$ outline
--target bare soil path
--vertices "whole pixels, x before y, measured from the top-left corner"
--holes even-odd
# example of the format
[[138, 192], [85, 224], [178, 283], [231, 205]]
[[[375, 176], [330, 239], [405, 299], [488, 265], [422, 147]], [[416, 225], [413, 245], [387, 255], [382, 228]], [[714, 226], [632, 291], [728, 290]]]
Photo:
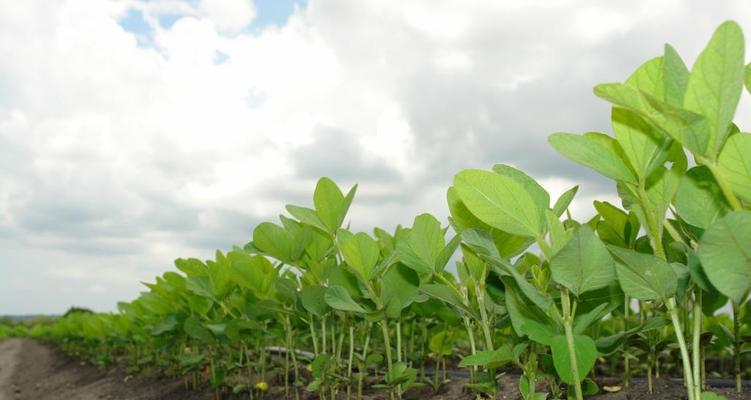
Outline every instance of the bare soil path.
[[14, 398], [14, 389], [12, 386], [12, 379], [15, 369], [15, 363], [21, 348], [21, 341], [16, 339], [9, 339], [11, 340], [0, 341], [0, 400], [10, 400]]
[[204, 393], [190, 392], [185, 391], [181, 380], [140, 376], [136, 377], [129, 376], [119, 369], [102, 370], [90, 365], [84, 364], [65, 355], [57, 347], [25, 339], [9, 339], [0, 342], [0, 400], [92, 400], [109, 399], [113, 400], [126, 399], [146, 400], [201, 399], [211, 398]]

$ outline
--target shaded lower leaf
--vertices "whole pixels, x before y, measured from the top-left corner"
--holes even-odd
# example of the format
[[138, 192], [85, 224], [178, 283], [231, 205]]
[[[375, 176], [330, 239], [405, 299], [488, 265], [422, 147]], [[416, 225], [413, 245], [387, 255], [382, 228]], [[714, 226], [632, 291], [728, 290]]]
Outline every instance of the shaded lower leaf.
[[[574, 335], [573, 340], [579, 380], [583, 380], [594, 366], [597, 355], [597, 349], [593, 340], [587, 336], [579, 335]], [[570, 385], [575, 383], [572, 373], [569, 351], [565, 335], [556, 335], [551, 342], [551, 350], [556, 371], [561, 380]]]
[[481, 366], [490, 369], [497, 368], [513, 360], [513, 355], [510, 347], [505, 346], [495, 350], [481, 351], [469, 356], [465, 356], [458, 365], [462, 367], [471, 366]]

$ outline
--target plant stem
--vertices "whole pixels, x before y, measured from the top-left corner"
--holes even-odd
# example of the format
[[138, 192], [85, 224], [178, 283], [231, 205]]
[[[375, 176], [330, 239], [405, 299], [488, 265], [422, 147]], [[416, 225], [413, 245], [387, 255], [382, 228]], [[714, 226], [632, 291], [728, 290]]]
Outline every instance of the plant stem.
[[297, 361], [295, 352], [294, 339], [294, 334], [292, 326], [289, 315], [285, 315], [285, 320], [287, 327], [287, 351], [290, 355], [292, 360], [293, 365], [294, 377], [294, 385], [295, 399], [299, 400], [299, 392], [298, 388], [299, 376], [299, 369]]
[[326, 317], [323, 317], [321, 321], [322, 339], [322, 347], [321, 352], [325, 354], [327, 349], [326, 343], [327, 345], [326, 325]]
[[397, 343], [396, 341], [397, 358], [397, 362], [402, 362], [402, 354], [401, 350], [402, 348], [401, 327], [401, 320], [397, 320], [396, 323], [396, 335]]
[[[472, 355], [476, 354], [476, 347], [474, 335], [469, 318], [465, 316], [463, 320], [468, 336], [470, 344], [470, 349]], [[477, 366], [473, 366], [470, 371], [470, 383], [474, 383], [474, 375], [477, 369]]]
[[[391, 373], [393, 369], [392, 352], [391, 354], [390, 340], [387, 323], [387, 320], [383, 319], [380, 323], [381, 324], [382, 332], [386, 354], [388, 373]], [[394, 392], [392, 389], [390, 392], [390, 398], [393, 400], [394, 396]]]
[[566, 340], [569, 354], [569, 358], [574, 389], [577, 400], [583, 400], [583, 396], [581, 386], [581, 380], [579, 375], [578, 366], [576, 358], [576, 349], [574, 341], [573, 328], [573, 316], [571, 313], [571, 304], [568, 290], [561, 286], [561, 302], [564, 321], [564, 327]]
[[308, 324], [310, 329], [313, 345], [315, 357], [319, 354], [319, 348], [317, 340], [315, 326], [313, 316], [313, 314], [309, 312], [308, 315]]
[[529, 345], [531, 346], [527, 363], [527, 367], [525, 373], [527, 377], [528, 382], [529, 386], [528, 391], [528, 398], [535, 399], [536, 383], [537, 359], [536, 346], [534, 342]]
[[253, 375], [250, 355], [246, 345], [243, 343], [243, 347], [246, 357], [247, 366], [248, 380], [247, 382], [249, 394], [249, 400], [253, 400], [254, 395], [253, 384]]
[[742, 386], [741, 379], [741, 346], [742, 344], [740, 336], [741, 335], [740, 328], [741, 326], [739, 317], [740, 317], [740, 304], [732, 300], [733, 322], [733, 331], [734, 341], [733, 346], [735, 385], [736, 383], [736, 393], [741, 393]]
[[652, 354], [648, 357], [647, 369], [648, 387], [648, 392], [650, 395], [653, 394], [653, 388], [652, 369], [653, 365]]
[[437, 393], [439, 388], [438, 383], [440, 367], [440, 358], [443, 356], [439, 354], [440, 355], [436, 355], [435, 370], [434, 369], [433, 383], [433, 387], [434, 393]]
[[[624, 387], [629, 387], [630, 379], [630, 362], [627, 343], [624, 343]], [[630, 307], [630, 299], [628, 295], [625, 295], [624, 302], [624, 332], [628, 330], [628, 322]]]
[[284, 388], [285, 398], [289, 398], [289, 349], [285, 352], [284, 361]]
[[667, 302], [667, 305], [678, 342], [680, 348], [682, 361], [684, 370], [684, 380], [686, 388], [687, 388], [688, 400], [700, 400], [695, 398], [695, 395], [693, 381], [693, 375], [691, 369], [690, 359], [685, 339], [681, 325], [675, 300], [672, 296]]
[[365, 360], [367, 356], [369, 346], [371, 330], [371, 322], [367, 322], [366, 327], [366, 336], [362, 351], [362, 357], [361, 368], [358, 375], [358, 394], [357, 399], [360, 400], [362, 399], [362, 395], [363, 383], [364, 375], [367, 370], [367, 365], [365, 365]]
[[693, 373], [693, 378], [695, 397], [696, 399], [700, 399], [701, 395], [701, 370], [700, 366], [701, 358], [700, 343], [702, 327], [702, 294], [701, 289], [696, 288], [695, 292], [695, 296], [693, 304], [693, 334], [692, 339]]
[[348, 381], [347, 384], [347, 399], [349, 400], [351, 398], [352, 376], [352, 368], [354, 356], [354, 327], [350, 324], [349, 331], [349, 352], [347, 374]]
[[337, 364], [338, 365], [339, 364], [339, 360], [337, 356], [337, 350], [336, 329], [336, 323], [335, 316], [336, 318], [335, 314], [330, 328], [331, 334], [331, 353], [332, 357]]
[[479, 282], [476, 286], [476, 298], [480, 312], [482, 324], [482, 329], [484, 334], [486, 350], [490, 351], [494, 350], [492, 335], [490, 329], [490, 324], [489, 319], [487, 315], [487, 311], [485, 307], [484, 296], [484, 285]]
[[[339, 340], [336, 353], [337, 363], [338, 363], [341, 358], [341, 356], [343, 349], [344, 339], [346, 335], [346, 333], [345, 329], [342, 329], [339, 335]], [[346, 319], [343, 318], [342, 325], [346, 327]]]
[[408, 361], [409, 361], [410, 367], [412, 366], [412, 362], [409, 357], [410, 354], [414, 353], [415, 328], [416, 318], [413, 318], [411, 322], [410, 329], [410, 336], [409, 340], [408, 347], [405, 351], [405, 355]]

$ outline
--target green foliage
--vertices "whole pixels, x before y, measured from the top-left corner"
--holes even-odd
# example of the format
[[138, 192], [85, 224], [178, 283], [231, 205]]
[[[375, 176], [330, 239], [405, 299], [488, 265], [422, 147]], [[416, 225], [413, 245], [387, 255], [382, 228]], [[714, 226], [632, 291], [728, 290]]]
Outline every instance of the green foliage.
[[[157, 277], [135, 301], [119, 303], [117, 313], [68, 312], [60, 319], [0, 323], [0, 337], [28, 335], [60, 343], [66, 351], [104, 366], [121, 357], [130, 369], [183, 373], [198, 385], [261, 397], [271, 383], [285, 385], [285, 396], [300, 398], [300, 388], [316, 391], [322, 400], [361, 392], [365, 384], [388, 391], [392, 400], [427, 382], [437, 391], [448, 379], [439, 377], [450, 359], [473, 372], [467, 388], [492, 397], [498, 393], [498, 369], [511, 364], [522, 372], [518, 387], [524, 400], [567, 397], [579, 400], [599, 390], [589, 377], [599, 356], [611, 359], [599, 366], [617, 365], [651, 374], [661, 360], [674, 369], [680, 361], [689, 400], [722, 398], [701, 390], [701, 358], [708, 353], [731, 357], [738, 366], [747, 349], [751, 308], [751, 139], [732, 122], [744, 83], [751, 91], [751, 64], [744, 67], [744, 38], [735, 22], [721, 24], [690, 70], [672, 46], [666, 44], [663, 54], [642, 64], [622, 83], [598, 84], [594, 94], [612, 103], [611, 124], [613, 133], [553, 133], [548, 141], [560, 154], [613, 180], [621, 204], [595, 200], [595, 216], [579, 223], [567, 212], [579, 187], [568, 189], [552, 205], [548, 191], [526, 173], [505, 164], [459, 172], [447, 192], [448, 222], [427, 214], [417, 215], [411, 226], [352, 233], [345, 223], [358, 186], [345, 193], [329, 177], [317, 181], [310, 207], [289, 205], [276, 222], [263, 222], [254, 228], [251, 242], [225, 253], [217, 251], [212, 260], [176, 259], [174, 270]], [[435, 361], [437, 373], [430, 380], [417, 370]], [[734, 316], [714, 315], [729, 302]], [[740, 381], [743, 370], [732, 371]]]
[[568, 289], [577, 296], [586, 292], [606, 287], [615, 279], [615, 264], [606, 247], [595, 235], [592, 229], [586, 225], [580, 225], [575, 231], [567, 243], [550, 261], [550, 268], [555, 281]]
[[542, 234], [544, 222], [544, 216], [540, 210], [534, 206], [535, 201], [522, 184], [510, 177], [486, 171], [476, 170], [467, 170], [456, 175], [454, 185], [461, 199], [466, 206], [477, 218], [490, 226], [515, 235], [530, 237], [536, 237]]
[[730, 213], [713, 224], [702, 236], [698, 253], [704, 271], [714, 287], [738, 303], [742, 302], [748, 295], [751, 285], [751, 211], [742, 210]]

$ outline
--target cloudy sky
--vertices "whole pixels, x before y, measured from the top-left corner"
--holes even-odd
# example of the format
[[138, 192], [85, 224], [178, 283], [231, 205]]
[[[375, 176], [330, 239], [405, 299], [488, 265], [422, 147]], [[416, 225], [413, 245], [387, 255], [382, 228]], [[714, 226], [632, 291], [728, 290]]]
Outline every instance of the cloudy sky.
[[[464, 168], [487, 168], [499, 161], [525, 169], [555, 196], [576, 183], [582, 184], [574, 215], [589, 217], [593, 198], [613, 199], [614, 190], [605, 180], [553, 153], [545, 138], [554, 131], [609, 130], [609, 107], [590, 93], [596, 83], [623, 80], [640, 62], [660, 54], [664, 42], [671, 42], [690, 64], [720, 22], [732, 17], [751, 33], [751, 3], [744, 1], [690, 1], [505, 0], [501, 1], [203, 0], [40, 0], [0, 2], [0, 314], [59, 313], [72, 304], [111, 311], [118, 300], [134, 298], [142, 287], [139, 283], [172, 268], [174, 257], [210, 258], [213, 250], [247, 242], [257, 222], [276, 219], [286, 203], [309, 205], [317, 177], [330, 176], [343, 186], [360, 185], [350, 216], [355, 229], [411, 223], [413, 216], [427, 211], [446, 219], [445, 192], [455, 173]], [[740, 126], [749, 127], [748, 98], [744, 98]]]

